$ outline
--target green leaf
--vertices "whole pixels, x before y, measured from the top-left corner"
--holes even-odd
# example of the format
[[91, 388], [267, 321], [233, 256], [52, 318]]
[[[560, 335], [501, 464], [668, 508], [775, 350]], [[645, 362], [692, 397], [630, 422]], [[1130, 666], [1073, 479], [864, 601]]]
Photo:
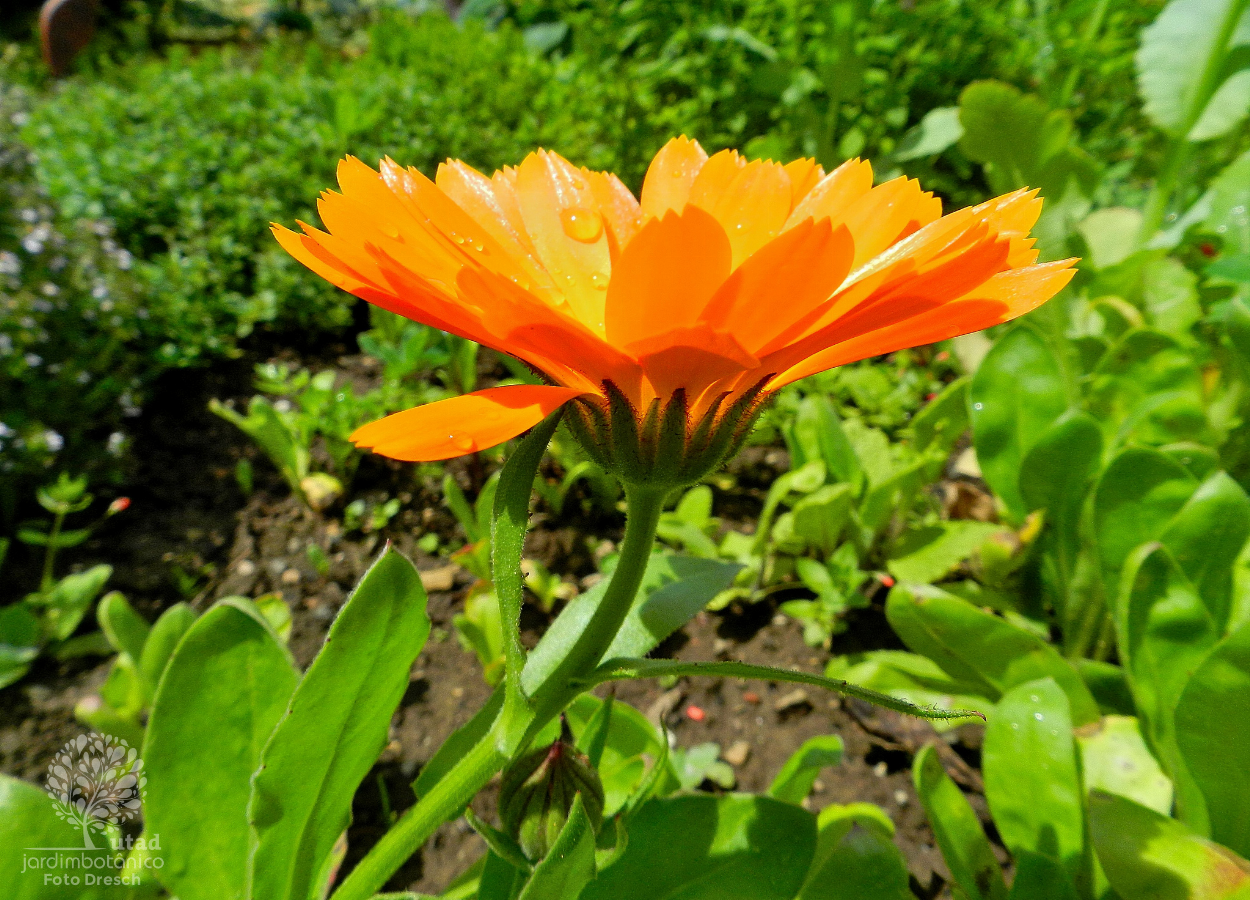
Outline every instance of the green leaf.
[[908, 885], [907, 865], [893, 842], [893, 825], [880, 809], [869, 804], [858, 803], [846, 806], [832, 805], [822, 810], [818, 818], [818, 836], [814, 862], [796, 900], [914, 900]]
[[872, 691], [844, 681], [837, 681], [810, 673], [732, 661], [688, 662], [660, 659], [618, 659], [605, 660], [586, 680], [586, 686], [608, 681], [679, 676], [732, 677], [804, 684], [819, 687], [857, 698], [882, 707], [926, 719], [937, 720], [981, 717], [980, 713], [963, 710], [945, 710], [928, 707], [920, 707], [898, 698]]
[[[0, 871], [5, 872], [6, 896], [12, 900], [120, 900], [131, 896], [131, 888], [121, 886], [83, 886], [80, 870], [63, 867], [38, 867], [38, 860], [60, 856], [89, 863], [97, 857], [109, 856], [113, 852], [105, 848], [96, 851], [40, 852], [42, 848], [81, 848], [83, 841], [81, 829], [57, 816], [55, 801], [44, 791], [33, 785], [0, 773]], [[47, 876], [74, 876], [79, 876], [79, 885], [45, 883]], [[96, 869], [114, 875], [118, 874], [116, 869]]]
[[939, 107], [930, 110], [919, 123], [904, 134], [891, 158], [896, 162], [904, 162], [938, 155], [958, 142], [965, 133], [960, 121], [960, 110], [956, 107]]
[[687, 900], [792, 900], [805, 879], [814, 852], [816, 840], [815, 818], [798, 806], [765, 797], [732, 794], [719, 797], [692, 795], [651, 801], [642, 807], [629, 826], [629, 845], [616, 863], [605, 869], [581, 894], [580, 900], [652, 900], [668, 898]]
[[925, 584], [940, 580], [971, 555], [992, 535], [1002, 531], [1001, 525], [968, 520], [943, 521], [935, 525], [913, 529], [903, 534], [895, 545], [885, 567], [900, 581]]
[[1238, 6], [1238, 0], [1172, 0], [1154, 22], [1143, 31], [1141, 45], [1136, 55], [1138, 85], [1146, 115], [1159, 127], [1175, 137], [1197, 142], [1217, 137], [1236, 127], [1250, 109], [1250, 85], [1244, 72], [1227, 79], [1221, 84], [1203, 84], [1204, 71], [1213, 57], [1222, 57], [1229, 48], [1250, 43], [1250, 11], [1243, 15], [1228, 45], [1220, 46], [1220, 30], [1230, 10]]
[[150, 693], [154, 695], [163, 673], [176, 647], [196, 620], [195, 612], [185, 603], [178, 603], [166, 610], [152, 626], [138, 662], [140, 672], [147, 683]]
[[1073, 661], [1103, 714], [1129, 716], [1135, 714], [1136, 710], [1127, 674], [1120, 665], [1083, 658]]
[[305, 900], [313, 890], [319, 872], [350, 820], [352, 796], [384, 745], [391, 717], [407, 687], [410, 667], [427, 639], [431, 623], [425, 611], [426, 597], [415, 567], [397, 551], [388, 548], [362, 579], [336, 619], [322, 649], [297, 688], [286, 713], [263, 752], [261, 767], [255, 776], [247, 814], [255, 832], [249, 870], [249, 895], [267, 900]]
[[[667, 752], [667, 744], [654, 726], [637, 710], [627, 704], [618, 702], [612, 704], [598, 770], [604, 789], [604, 819], [608, 819], [622, 809], [644, 779], [647, 758], [657, 760]], [[607, 704], [590, 694], [580, 694], [567, 709], [568, 720], [575, 733], [586, 736]], [[662, 794], [677, 789], [676, 779], [666, 764], [666, 771], [657, 775], [663, 779], [656, 787]], [[554, 740], [557, 723], [553, 722], [545, 732], [537, 736], [533, 742], [536, 746], [544, 743], [549, 735]]]
[[[1113, 447], [1134, 443], [1158, 445], [1184, 441], [1210, 442], [1215, 439], [1206, 412], [1202, 374], [1187, 343], [1193, 340], [1188, 334], [1174, 336], [1149, 328], [1135, 328], [1122, 335], [1099, 362], [1092, 376], [1088, 396], [1088, 409], [1103, 425], [1107, 443]], [[1165, 302], [1156, 296], [1155, 302]]]
[[791, 424], [785, 433], [787, 446], [792, 456], [792, 470], [797, 470], [807, 463], [818, 460], [823, 462], [829, 476], [834, 480], [856, 485], [862, 476], [861, 461], [848, 439], [832, 401], [824, 395], [809, 395], [801, 401]]
[[[872, 651], [835, 658], [827, 665], [825, 673], [828, 678], [848, 681], [882, 693], [887, 693], [918, 705], [948, 709], [953, 708], [972, 709], [985, 714], [992, 709], [993, 703], [982, 695], [967, 693], [969, 687], [953, 679], [934, 662], [922, 655], [900, 651]], [[935, 722], [934, 728], [941, 731], [945, 723]]]
[[946, 773], [933, 747], [929, 745], [920, 751], [913, 762], [913, 782], [934, 833], [938, 846], [955, 882], [971, 900], [1007, 900], [1007, 891], [1000, 866], [973, 810], [959, 789]]
[[1139, 237], [1142, 221], [1141, 210], [1125, 207], [1110, 207], [1094, 211], [1079, 224], [1078, 230], [1088, 250], [1087, 259], [1094, 269], [1101, 270], [1120, 264], [1139, 249]]
[[41, 630], [38, 618], [26, 603], [15, 603], [0, 608], [0, 689], [16, 682], [26, 674], [31, 664], [40, 654]]
[[1076, 735], [1080, 749], [1083, 779], [1087, 790], [1097, 790], [1126, 797], [1158, 812], [1166, 814], [1171, 810], [1173, 798], [1172, 784], [1148, 749], [1136, 718], [1128, 716], [1107, 716], [1100, 721], [1077, 729]]
[[1116, 622], [1119, 652], [1130, 675], [1130, 681], [1147, 739], [1174, 783], [1179, 818], [1204, 833], [1208, 830], [1204, 799], [1188, 772], [1176, 743], [1175, 710], [1187, 681], [1220, 637], [1219, 629], [1207, 608], [1166, 548], [1156, 544], [1146, 544], [1133, 554], [1125, 566]]
[[814, 548], [827, 555], [837, 549], [843, 530], [850, 517], [852, 490], [849, 484], [841, 483], [822, 487], [795, 503], [792, 509], [795, 536], [807, 546]]
[[56, 583], [50, 591], [40, 597], [38, 603], [44, 607], [43, 624], [45, 633], [50, 639], [58, 641], [68, 639], [74, 632], [111, 575], [112, 566], [101, 564], [82, 572], [66, 576]]
[[1079, 896], [1068, 874], [1060, 863], [1048, 856], [1028, 850], [1016, 851], [1016, 872], [1009, 896], [1011, 900], [1079, 900]]
[[532, 876], [520, 896], [519, 900], [547, 900], [551, 898], [579, 898], [583, 888], [595, 877], [595, 831], [582, 803], [582, 796], [578, 794], [569, 813], [569, 817], [547, 856], [535, 866]]
[[103, 597], [97, 607], [97, 620], [109, 642], [117, 652], [127, 654], [135, 661], [140, 660], [151, 627], [134, 609], [120, 592], [114, 591]]
[[977, 456], [984, 478], [1007, 509], [1012, 521], [1021, 522], [1028, 510], [1020, 491], [1020, 473], [1026, 455], [1067, 407], [1068, 401], [1058, 362], [1044, 340], [1029, 328], [1018, 326], [994, 345], [973, 377], [969, 388], [970, 414]]
[[1245, 624], [1222, 640], [1194, 671], [1180, 696], [1175, 712], [1176, 742], [1188, 770], [1204, 799], [1212, 838], [1243, 856], [1250, 856], [1250, 744], [1246, 739], [1250, 732], [1250, 624]]
[[1194, 493], [1199, 483], [1179, 463], [1160, 451], [1144, 448], [1129, 448], [1116, 456], [1103, 472], [1094, 495], [1094, 525], [1108, 594], [1115, 595], [1119, 584], [1119, 573], [1130, 553], [1147, 541], [1157, 540], [1169, 523]]
[[1231, 614], [1234, 564], [1250, 536], [1250, 499], [1238, 483], [1225, 473], [1219, 471], [1204, 481], [1174, 516], [1159, 536], [1159, 540], [1168, 548], [1207, 606], [1221, 632]]
[[[208, 610], [187, 632], [168, 664], [154, 701], [143, 753], [148, 782], [144, 811], [146, 831], [163, 837], [166, 866], [158, 873], [162, 883], [182, 900], [240, 900], [245, 897], [249, 842], [247, 812], [251, 777], [260, 762], [261, 751], [284, 711], [299, 678], [289, 655], [262, 618], [248, 605], [226, 601]], [[212, 803], [188, 802], [188, 784], [194, 784]]]
[[923, 452], [936, 448], [947, 454], [969, 428], [968, 394], [970, 381], [969, 376], [962, 376], [943, 388], [936, 397], [919, 410], [912, 419], [910, 424], [917, 451]]
[[1035, 444], [1023, 457], [1017, 485], [1028, 512], [1045, 509], [1047, 524], [1054, 528], [1058, 552], [1064, 554], [1063, 562], [1066, 572], [1074, 571], [1080, 547], [1079, 526], [1083, 506], [1088, 494], [1089, 483], [1097, 473], [1102, 451], [1102, 433], [1096, 420], [1086, 413], [1073, 410], [1064, 414], [1039, 436]]
[[1029, 851], [1059, 860], [1071, 881], [1080, 877], [1086, 836], [1082, 785], [1068, 701], [1064, 692], [1050, 677], [1017, 685], [1003, 695], [987, 724], [982, 759], [986, 797], [1003, 842], [1014, 853]]
[[486, 843], [489, 849], [518, 870], [527, 873], [533, 869], [531, 864], [515, 839], [480, 818], [470, 809], [465, 809], [465, 817], [469, 824]]
[[1089, 799], [1091, 837], [1099, 860], [1111, 886], [1120, 897], [1136, 900], [1229, 900], [1250, 881], [1250, 863], [1222, 847], [1201, 837], [1180, 822], [1119, 796], [1094, 791]]
[[795, 753], [790, 756], [775, 777], [767, 792], [769, 796], [792, 803], [801, 804], [808, 796], [822, 769], [839, 765], [843, 755], [843, 741], [836, 735], [819, 735], [805, 741]]
[[521, 563], [525, 533], [528, 527], [530, 501], [538, 466], [561, 418], [562, 409], [549, 416], [523, 440], [507, 461], [496, 484], [490, 528], [492, 555], [492, 577], [498, 602], [506, 671], [506, 716], [519, 715], [526, 699], [521, 687], [521, 675], [525, 662], [525, 650], [520, 641], [520, 618], [524, 595], [524, 584]]
[[1100, 717], [1097, 706], [1077, 671], [1055, 648], [1035, 635], [944, 591], [933, 587], [897, 585], [887, 599], [887, 619], [908, 648], [931, 659], [960, 684], [995, 701], [1019, 684], [1051, 676], [1064, 690], [1071, 704], [1073, 720], [1080, 725]]

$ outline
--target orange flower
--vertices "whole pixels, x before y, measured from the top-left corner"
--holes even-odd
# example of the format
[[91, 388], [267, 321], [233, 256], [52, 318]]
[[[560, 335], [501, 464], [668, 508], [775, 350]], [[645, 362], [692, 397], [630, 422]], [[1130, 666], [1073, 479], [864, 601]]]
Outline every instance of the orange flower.
[[303, 235], [275, 225], [274, 234], [292, 255], [329, 281], [373, 304], [519, 358], [544, 375], [548, 385], [496, 387], [395, 414], [357, 430], [353, 441], [395, 459], [435, 461], [503, 443], [575, 398], [584, 421], [611, 421], [611, 398], [628, 401], [640, 432], [678, 397], [688, 436], [731, 413], [747, 419], [759, 400], [791, 381], [853, 361], [970, 332], [1020, 316], [1056, 294], [1072, 276], [1072, 260], [1039, 265], [1028, 233], [1040, 213], [1041, 199], [1023, 190], [942, 217], [940, 201], [904, 177], [874, 187], [870, 164], [853, 159], [827, 175], [813, 160], [749, 162], [732, 150], [708, 157], [697, 143], [682, 136], [663, 146], [649, 167], [639, 201], [614, 175], [575, 167], [555, 153], [540, 151], [488, 178], [458, 160], [441, 165], [434, 181], [385, 159], [378, 173], [350, 156], [338, 166], [340, 193], [324, 192], [318, 208], [329, 233], [302, 224]]

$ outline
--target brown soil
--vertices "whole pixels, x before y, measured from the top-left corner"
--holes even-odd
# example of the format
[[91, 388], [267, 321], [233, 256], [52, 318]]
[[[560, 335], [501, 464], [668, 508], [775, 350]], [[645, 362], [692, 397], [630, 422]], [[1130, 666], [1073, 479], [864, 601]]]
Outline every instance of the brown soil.
[[[136, 445], [144, 450], [130, 491], [133, 506], [73, 556], [78, 565], [107, 560], [117, 569], [109, 586], [121, 590], [150, 619], [178, 600], [189, 599], [200, 610], [225, 595], [281, 592], [293, 611], [291, 646], [299, 665], [309, 664], [347, 593], [388, 539], [424, 570], [446, 569], [448, 562], [417, 551], [414, 541], [426, 530], [450, 539], [457, 528], [434, 487], [416, 482], [411, 468], [365, 460], [353, 495], [400, 497], [404, 509], [381, 534], [345, 533], [337, 518], [303, 511], [242, 434], [206, 411], [207, 398], [249, 396], [250, 366], [240, 363], [210, 372], [184, 373], [166, 383], [136, 431]], [[763, 791], [786, 758], [811, 735], [835, 733], [845, 740], [845, 762], [823, 773], [810, 800], [811, 808], [860, 801], [877, 803], [893, 818], [918, 897], [946, 896], [946, 872], [910, 782], [912, 754], [936, 736], [927, 724], [809, 689], [796, 693], [792, 685], [684, 679], [668, 691], [650, 682], [622, 682], [616, 696], [666, 723], [680, 747], [713, 741], [725, 752], [738, 744], [737, 790]], [[392, 723], [390, 743], [355, 797], [345, 872], [373, 845], [393, 817], [415, 802], [409, 784], [444, 739], [485, 701], [489, 693], [476, 659], [456, 642], [451, 621], [472, 578], [461, 570], [450, 589], [430, 593], [431, 638], [412, 669], [411, 684]], [[95, 659], [60, 663], [42, 659], [25, 680], [0, 692], [0, 771], [39, 782], [54, 751], [85, 729], [73, 719], [74, 704], [100, 687], [108, 662]], [[820, 672], [831, 652], [808, 647], [796, 622], [776, 613], [775, 602], [702, 614], [659, 649], [665, 655], [688, 660], [734, 659]], [[461, 820], [449, 823], [392, 879], [389, 889], [439, 892], [484, 850], [483, 842]], [[593, 572], [592, 550], [603, 539], [619, 539], [620, 521], [563, 521], [559, 528], [539, 514], [526, 553], [571, 578]], [[777, 451], [753, 450], [734, 466], [741, 490], [717, 498], [717, 513], [746, 521], [758, 508], [759, 488], [776, 475]], [[986, 820], [977, 770], [979, 730], [968, 726], [936, 740], [948, 767]], [[834, 652], [899, 646], [877, 605], [857, 613], [846, 633], [835, 638]], [[256, 492], [246, 499], [233, 480], [233, 463], [243, 455], [255, 459]], [[548, 619], [536, 610], [526, 610], [526, 640], [535, 642]], [[482, 478], [472, 461], [450, 467], [468, 488]], [[474, 802], [481, 816], [493, 814], [493, 786]], [[309, 546], [319, 547], [330, 563], [321, 575], [308, 556]]]

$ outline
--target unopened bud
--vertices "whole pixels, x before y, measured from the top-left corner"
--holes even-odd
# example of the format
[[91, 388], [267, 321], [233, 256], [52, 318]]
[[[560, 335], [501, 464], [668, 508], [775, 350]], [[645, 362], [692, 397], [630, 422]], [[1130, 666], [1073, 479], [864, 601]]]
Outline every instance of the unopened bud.
[[131, 503], [130, 498], [126, 497], [119, 497], [110, 503], [107, 512], [108, 515], [113, 515], [124, 511], [128, 509]]
[[562, 721], [562, 734], [553, 744], [530, 752], [513, 763], [503, 773], [499, 803], [501, 821], [506, 832], [516, 839], [526, 857], [535, 862], [545, 857], [561, 832], [577, 795], [581, 794], [583, 806], [597, 834], [602, 825], [604, 793], [601, 781], [587, 756], [577, 751], [566, 721]]

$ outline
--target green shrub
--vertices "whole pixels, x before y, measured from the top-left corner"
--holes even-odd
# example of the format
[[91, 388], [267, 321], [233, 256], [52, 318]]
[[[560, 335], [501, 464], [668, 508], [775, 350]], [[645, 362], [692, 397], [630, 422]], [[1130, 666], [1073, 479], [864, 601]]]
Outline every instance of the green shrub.
[[127, 413], [137, 412], [140, 362], [128, 351], [147, 312], [137, 300], [130, 270], [134, 257], [119, 245], [108, 223], [97, 221], [62, 222], [34, 177], [30, 150], [15, 135], [28, 116], [30, 96], [18, 89], [0, 87], [0, 515], [10, 516], [18, 487], [25, 493], [56, 462], [62, 468], [98, 470], [118, 454], [124, 441], [120, 426]]
[[611, 150], [595, 142], [605, 128], [592, 87], [526, 50], [519, 34], [510, 28], [489, 34], [473, 23], [461, 29], [442, 16], [387, 17], [375, 28], [371, 48], [356, 60], [311, 43], [282, 40], [253, 55], [232, 46], [193, 57], [184, 51], [121, 70], [105, 83], [70, 82], [36, 113], [25, 134], [38, 149], [39, 174], [66, 217], [108, 217], [134, 259], [149, 317], [139, 329], [156, 349], [159, 365], [184, 365], [231, 350], [256, 327], [312, 329], [340, 327], [350, 320], [348, 298], [291, 260], [268, 234], [269, 222], [318, 221], [312, 205], [319, 191], [333, 185], [336, 162], [349, 152], [373, 164], [385, 154], [430, 173], [445, 157], [456, 156], [488, 169], [517, 160], [536, 145], [552, 146], [581, 161], [602, 165], [614, 162]]

